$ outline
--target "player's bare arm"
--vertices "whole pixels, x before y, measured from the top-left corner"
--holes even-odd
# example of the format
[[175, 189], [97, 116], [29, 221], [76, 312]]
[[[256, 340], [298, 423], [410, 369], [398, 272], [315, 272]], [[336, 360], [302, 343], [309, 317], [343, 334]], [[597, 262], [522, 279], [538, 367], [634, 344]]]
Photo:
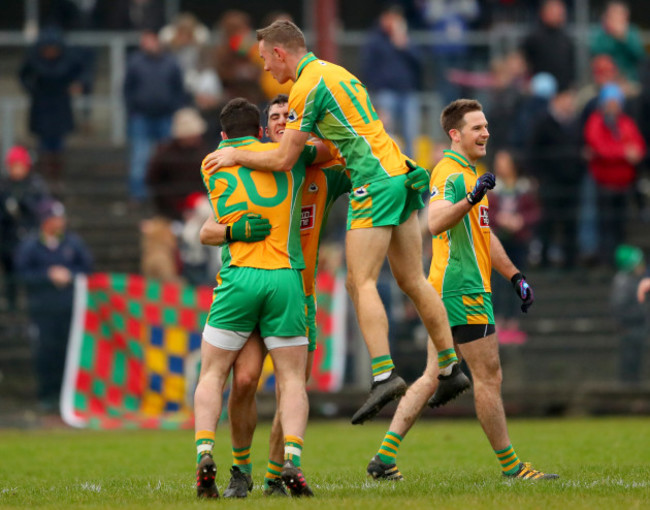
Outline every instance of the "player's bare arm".
[[213, 217], [208, 217], [201, 228], [199, 237], [201, 244], [213, 246], [220, 246], [225, 244], [226, 240], [225, 236], [226, 232], [226, 225], [218, 223]]
[[490, 241], [490, 252], [492, 267], [500, 274], [509, 281], [510, 281], [513, 276], [519, 272], [518, 268], [514, 265], [504, 249], [502, 244], [495, 234], [491, 230]]
[[428, 210], [428, 222], [429, 230], [432, 235], [438, 235], [443, 232], [450, 229], [460, 222], [465, 215], [469, 212], [472, 206], [467, 200], [462, 200], [454, 204], [450, 201], [446, 200], [438, 200], [429, 203]]
[[[309, 133], [287, 129], [277, 148], [262, 152], [255, 152], [228, 147], [217, 150], [207, 155], [203, 162], [203, 168], [211, 174], [223, 167], [239, 165], [258, 170], [269, 171], [290, 171], [300, 156], [305, 144], [309, 137]], [[323, 160], [331, 159], [330, 155], [329, 158]]]

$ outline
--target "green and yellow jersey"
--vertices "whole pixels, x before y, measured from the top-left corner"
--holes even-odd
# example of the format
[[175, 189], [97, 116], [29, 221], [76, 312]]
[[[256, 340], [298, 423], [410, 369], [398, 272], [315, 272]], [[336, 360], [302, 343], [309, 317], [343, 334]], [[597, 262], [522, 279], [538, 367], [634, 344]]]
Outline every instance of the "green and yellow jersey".
[[324, 141], [333, 154], [340, 153], [345, 160], [355, 188], [393, 176], [405, 174], [408, 169], [405, 163], [407, 158], [401, 152], [398, 146], [386, 132], [371, 102], [365, 86], [353, 75], [344, 68], [325, 61], [319, 60], [311, 53], [307, 53], [299, 63], [297, 69], [297, 78], [289, 95], [289, 116], [286, 128], [306, 132], [312, 132]]
[[340, 158], [323, 164], [313, 165], [307, 168], [305, 182], [302, 194], [301, 235], [301, 239], [305, 268], [302, 273], [305, 293], [308, 297], [315, 292], [315, 280], [321, 234], [332, 205], [338, 197], [350, 191], [351, 183], [345, 172], [345, 163]]
[[[305, 268], [300, 239], [301, 207], [302, 189], [307, 165], [312, 163], [316, 155], [316, 148], [307, 144], [298, 161], [290, 172], [271, 172], [257, 171], [241, 166], [225, 167], [210, 175], [202, 167], [202, 174], [216, 219], [220, 223], [230, 223], [238, 220], [244, 214], [250, 212], [259, 214], [268, 219], [272, 226], [270, 234], [262, 241], [251, 243], [238, 242], [226, 245], [222, 249], [223, 268], [231, 266], [248, 267], [263, 269], [276, 269], [289, 268], [301, 270]], [[267, 151], [277, 147], [277, 144], [263, 143], [253, 137], [243, 137], [221, 141], [219, 148], [234, 147], [257, 152]]]
[[[443, 298], [482, 292], [491, 292], [490, 278], [491, 272], [490, 245], [490, 232], [488, 214], [488, 200], [486, 195], [480, 202], [471, 208], [458, 224], [436, 236], [432, 239], [432, 260], [428, 280]], [[433, 170], [430, 183], [431, 201], [445, 200], [455, 203], [466, 199], [467, 193], [473, 189], [478, 177], [477, 170], [461, 155], [453, 151], [445, 151], [442, 159]]]

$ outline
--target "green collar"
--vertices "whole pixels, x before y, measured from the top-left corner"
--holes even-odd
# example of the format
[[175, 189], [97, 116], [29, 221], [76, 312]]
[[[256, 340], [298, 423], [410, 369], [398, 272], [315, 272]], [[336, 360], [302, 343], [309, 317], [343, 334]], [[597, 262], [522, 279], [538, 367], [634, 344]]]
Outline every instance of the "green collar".
[[318, 60], [316, 56], [311, 52], [307, 52], [299, 62], [297, 67], [296, 76], [296, 80], [297, 80], [306, 65], [313, 61], [314, 61]]
[[255, 142], [260, 142], [256, 137], [248, 136], [236, 138], [222, 140], [217, 148], [219, 149], [226, 147], [240, 147], [249, 145]]
[[463, 156], [455, 151], [449, 150], [444, 150], [443, 152], [444, 156], [449, 158], [455, 161], [464, 167], [469, 168], [476, 173], [476, 167], [470, 164], [468, 160]]

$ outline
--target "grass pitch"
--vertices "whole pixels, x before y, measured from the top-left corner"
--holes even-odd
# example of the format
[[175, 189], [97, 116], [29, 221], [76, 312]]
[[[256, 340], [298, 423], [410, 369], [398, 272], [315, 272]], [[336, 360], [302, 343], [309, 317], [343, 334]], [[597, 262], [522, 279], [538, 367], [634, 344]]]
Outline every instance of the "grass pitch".
[[[160, 509], [223, 506], [236, 509], [262, 507], [270, 509], [305, 508], [385, 509], [398, 510], [414, 508], [456, 509], [508, 509], [513, 508], [568, 509], [638, 509], [650, 507], [650, 418], [595, 418], [550, 420], [510, 420], [510, 434], [519, 457], [546, 472], [558, 472], [562, 477], [555, 481], [524, 482], [503, 479], [491, 449], [476, 420], [431, 420], [419, 422], [402, 444], [397, 460], [405, 482], [379, 483], [366, 479], [365, 466], [379, 445], [388, 424], [385, 420], [355, 428], [346, 422], [312, 422], [308, 428], [303, 459], [304, 472], [317, 497], [310, 500], [263, 498], [260, 487], [266, 465], [268, 424], [259, 424], [252, 450], [255, 488], [247, 500], [196, 501], [194, 489], [194, 443], [192, 431], [152, 431], [104, 432], [66, 429], [0, 432], [0, 508], [153, 508]], [[218, 430], [215, 452], [219, 470], [217, 480], [220, 493], [227, 486], [231, 459], [227, 428]]]

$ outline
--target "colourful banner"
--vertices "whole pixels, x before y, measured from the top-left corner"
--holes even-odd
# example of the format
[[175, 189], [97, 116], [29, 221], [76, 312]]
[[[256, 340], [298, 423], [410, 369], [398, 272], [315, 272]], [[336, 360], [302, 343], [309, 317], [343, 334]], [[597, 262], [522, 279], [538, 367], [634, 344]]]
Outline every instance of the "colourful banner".
[[[201, 335], [212, 299], [212, 287], [195, 287], [174, 283], [162, 283], [136, 275], [97, 273], [88, 277], [78, 276], [75, 282], [75, 307], [68, 348], [61, 402], [62, 418], [71, 426], [105, 429], [116, 428], [189, 428], [193, 427], [192, 402], [199, 371]], [[324, 278], [320, 280], [323, 288], [319, 300], [319, 317], [322, 333], [316, 355], [311, 388], [321, 391], [338, 391], [342, 384], [345, 353], [344, 319], [346, 298], [342, 278]], [[261, 388], [273, 390], [272, 366], [265, 364]]]

